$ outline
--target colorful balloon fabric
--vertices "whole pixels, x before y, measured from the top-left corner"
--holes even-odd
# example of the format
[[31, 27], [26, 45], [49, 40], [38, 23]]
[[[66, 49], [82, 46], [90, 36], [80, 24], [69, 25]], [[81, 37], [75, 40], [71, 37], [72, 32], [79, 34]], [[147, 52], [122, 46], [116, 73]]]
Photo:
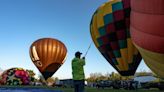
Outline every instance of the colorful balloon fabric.
[[164, 78], [164, 0], [131, 0], [132, 13], [131, 14], [131, 33], [133, 42], [140, 52], [145, 62], [151, 70], [159, 76], [163, 78]]
[[5, 85], [28, 85], [30, 82], [29, 78], [30, 80], [30, 75], [29, 77], [28, 72], [21, 68], [12, 68], [10, 69], [9, 69], [3, 72], [3, 74], [1, 76], [1, 83]]
[[110, 0], [110, 1], [104, 4], [100, 7], [97, 10], [94, 14], [90, 25], [90, 30], [92, 38], [96, 46], [99, 50], [101, 53], [112, 66], [123, 76], [127, 76], [134, 75], [135, 72], [141, 60], [141, 56], [138, 51], [134, 46], [132, 43], [129, 30], [130, 28], [130, 10], [131, 12], [130, 5], [130, 0]]
[[30, 50], [30, 55], [32, 60], [35, 65], [39, 70], [42, 74], [43, 76], [46, 80], [54, 74], [60, 67], [64, 62], [66, 58], [67, 53], [67, 49], [65, 45], [60, 41], [56, 39], [50, 38], [44, 38], [40, 39], [36, 41], [31, 45]]

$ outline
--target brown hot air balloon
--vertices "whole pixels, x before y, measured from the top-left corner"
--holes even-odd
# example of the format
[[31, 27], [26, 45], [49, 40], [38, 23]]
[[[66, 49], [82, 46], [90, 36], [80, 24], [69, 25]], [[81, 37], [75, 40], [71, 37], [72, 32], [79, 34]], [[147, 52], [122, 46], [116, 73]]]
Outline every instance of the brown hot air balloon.
[[64, 62], [67, 54], [67, 50], [65, 45], [60, 41], [56, 39], [50, 38], [44, 38], [40, 39], [36, 41], [31, 45], [30, 50], [30, 56], [32, 60], [35, 65], [39, 70], [42, 74], [43, 76], [46, 80], [54, 74]]

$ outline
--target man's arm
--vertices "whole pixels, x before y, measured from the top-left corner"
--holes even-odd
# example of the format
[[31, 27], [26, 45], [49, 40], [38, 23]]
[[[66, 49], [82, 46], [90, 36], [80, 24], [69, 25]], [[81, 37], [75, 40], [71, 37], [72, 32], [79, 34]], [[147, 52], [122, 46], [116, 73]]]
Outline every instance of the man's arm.
[[84, 56], [81, 60], [82, 65], [85, 65], [85, 58]]

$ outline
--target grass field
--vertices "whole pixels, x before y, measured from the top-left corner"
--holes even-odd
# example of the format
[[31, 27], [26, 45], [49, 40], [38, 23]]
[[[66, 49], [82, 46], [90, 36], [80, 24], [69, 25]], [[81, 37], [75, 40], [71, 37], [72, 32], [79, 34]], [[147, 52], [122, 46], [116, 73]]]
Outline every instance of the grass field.
[[[152, 89], [146, 90], [142, 89], [136, 90], [127, 90], [119, 89], [121, 90], [108, 89], [104, 89], [90, 88], [86, 88], [86, 92], [164, 92], [164, 91], [160, 91], [157, 89]], [[60, 88], [62, 89], [58, 88], [56, 89], [61, 90], [64, 92], [74, 92], [72, 88]]]
[[[124, 89], [116, 90], [110, 88], [109, 90], [108, 88], [104, 89], [90, 88], [86, 88], [85, 92], [164, 92], [164, 91], [160, 91], [157, 89], [151, 89], [147, 90], [143, 89], [133, 90], [122, 90]], [[33, 88], [40, 88], [47, 89], [58, 90], [62, 90], [64, 92], [74, 92], [74, 89], [72, 88], [58, 88], [43, 86], [0, 86], [1, 89], [1, 87], [4, 88], [30, 88], [28, 89]]]

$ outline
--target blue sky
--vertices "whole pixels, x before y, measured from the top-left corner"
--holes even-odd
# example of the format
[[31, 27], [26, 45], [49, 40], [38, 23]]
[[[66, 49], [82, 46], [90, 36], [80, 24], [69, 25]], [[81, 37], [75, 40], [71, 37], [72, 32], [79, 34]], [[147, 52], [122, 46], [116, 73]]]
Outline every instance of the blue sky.
[[[92, 40], [91, 39], [89, 29], [90, 20], [92, 15], [98, 6], [109, 0], [0, 0], [0, 66], [3, 70], [13, 67], [21, 67], [26, 69], [30, 69], [34, 70], [38, 75], [39, 72], [32, 62], [29, 56], [29, 48], [32, 42], [40, 38], [47, 37], [52, 37], [61, 40], [66, 46], [68, 50], [68, 54], [67, 59], [63, 66], [54, 74], [54, 77], [58, 77], [62, 79], [68, 78], [72, 78], [71, 71], [72, 73], [71, 66], [71, 61], [74, 56], [74, 53], [78, 50], [85, 53], [88, 47]], [[93, 44], [86, 58], [86, 64], [85, 68], [86, 76], [88, 77], [90, 73], [99, 72], [103, 74], [109, 72], [115, 71], [107, 62], [99, 52]], [[137, 71], [145, 70], [150, 71], [146, 66], [142, 60], [142, 62]]]

